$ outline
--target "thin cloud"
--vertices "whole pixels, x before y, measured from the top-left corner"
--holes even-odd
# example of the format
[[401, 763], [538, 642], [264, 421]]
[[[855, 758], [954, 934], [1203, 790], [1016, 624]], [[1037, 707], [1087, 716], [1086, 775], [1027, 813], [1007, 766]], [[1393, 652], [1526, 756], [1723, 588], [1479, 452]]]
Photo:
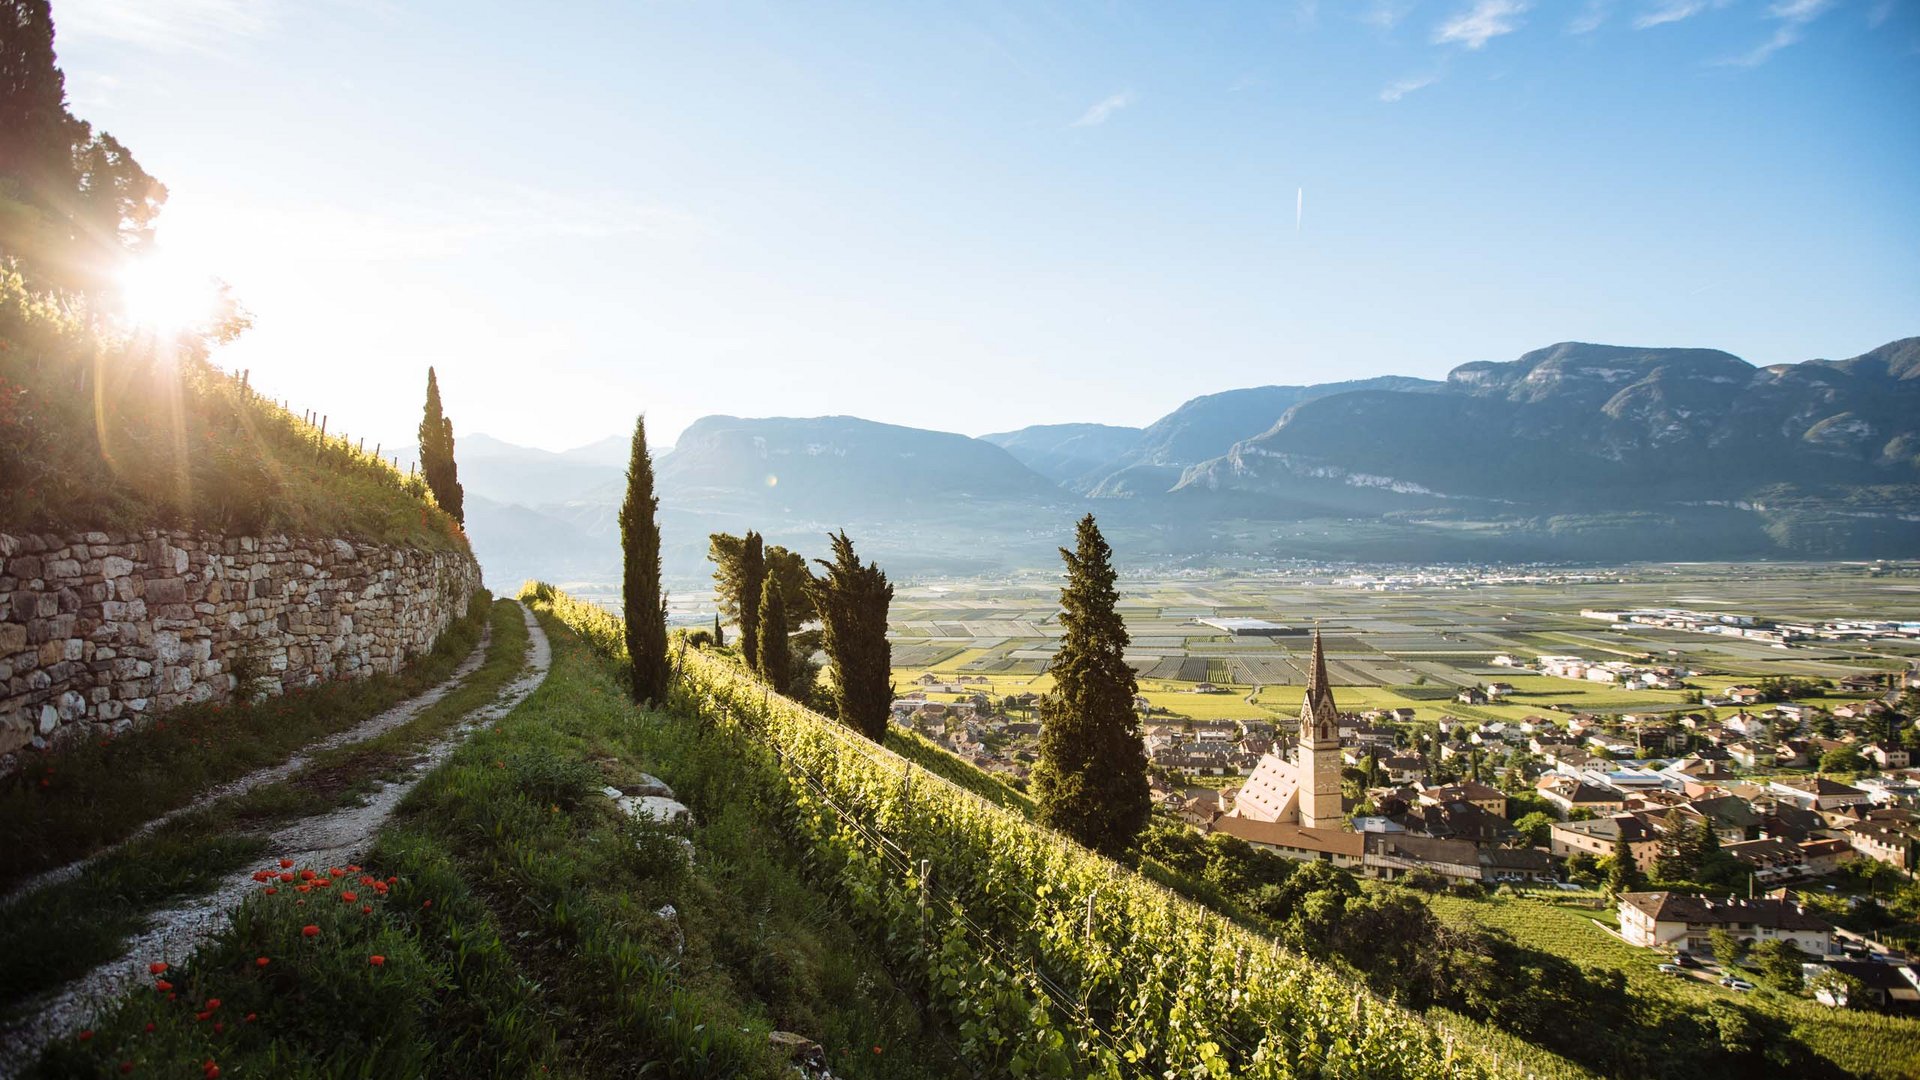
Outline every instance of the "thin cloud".
[[107, 40], [163, 52], [216, 52], [230, 39], [257, 36], [265, 32], [272, 22], [272, 4], [264, 0], [65, 0], [57, 10], [57, 31], [63, 37], [79, 40]]
[[1705, 0], [1675, 0], [1637, 16], [1633, 21], [1634, 28], [1642, 30], [1683, 21], [1707, 9], [1711, 5]]
[[1378, 96], [1380, 101], [1388, 103], [1398, 102], [1407, 95], [1434, 84], [1440, 79], [1438, 75], [1427, 75], [1407, 78], [1395, 81], [1381, 90]]
[[1567, 28], [1569, 33], [1579, 35], [1593, 32], [1605, 23], [1611, 13], [1612, 0], [1589, 0], [1580, 14], [1570, 21]]
[[1089, 107], [1070, 127], [1093, 126], [1103, 124], [1115, 113], [1133, 104], [1138, 99], [1130, 90], [1113, 94]]
[[1477, 0], [1473, 7], [1436, 27], [1434, 39], [1436, 44], [1459, 43], [1470, 49], [1477, 50], [1484, 47], [1492, 38], [1513, 32], [1519, 25], [1518, 17], [1530, 8], [1529, 0]]
[[1395, 2], [1395, 0], [1377, 0], [1360, 18], [1361, 22], [1386, 31], [1391, 31], [1411, 13], [1413, 6], [1412, 2]]
[[1805, 27], [1832, 7], [1833, 0], [1778, 0], [1768, 8], [1768, 17], [1781, 23], [1768, 39], [1746, 53], [1720, 61], [1721, 66], [1755, 67], [1765, 63], [1776, 53], [1804, 39]]

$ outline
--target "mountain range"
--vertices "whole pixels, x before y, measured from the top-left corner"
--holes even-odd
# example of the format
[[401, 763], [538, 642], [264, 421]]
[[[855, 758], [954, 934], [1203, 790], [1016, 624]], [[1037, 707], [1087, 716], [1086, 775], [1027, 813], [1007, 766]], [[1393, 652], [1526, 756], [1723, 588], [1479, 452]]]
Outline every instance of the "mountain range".
[[[1046, 565], [1080, 514], [1095, 512], [1125, 561], [1239, 565], [1284, 558], [1414, 561], [1898, 557], [1920, 553], [1920, 338], [1906, 338], [1853, 358], [1758, 367], [1720, 350], [1559, 343], [1509, 361], [1464, 363], [1439, 381], [1395, 376], [1308, 386], [1263, 386], [1193, 397], [1144, 429], [1089, 423], [1040, 425], [976, 438], [849, 417], [699, 419], [656, 464], [668, 577], [703, 577], [706, 533], [754, 528], [799, 551], [820, 549], [825, 532], [844, 527], [896, 573], [974, 573]], [[618, 580], [616, 509], [623, 492], [624, 437], [555, 455], [475, 434], [458, 447], [473, 542], [497, 587], [530, 575], [593, 582]]]

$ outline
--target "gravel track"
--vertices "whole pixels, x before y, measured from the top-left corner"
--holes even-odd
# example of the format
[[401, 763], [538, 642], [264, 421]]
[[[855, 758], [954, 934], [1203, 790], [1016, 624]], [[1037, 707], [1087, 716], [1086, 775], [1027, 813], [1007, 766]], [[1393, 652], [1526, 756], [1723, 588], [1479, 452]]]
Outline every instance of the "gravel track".
[[[78, 1031], [127, 990], [150, 979], [146, 966], [156, 958], [177, 964], [225, 926], [228, 913], [256, 886], [249, 867], [224, 880], [212, 894], [195, 899], [189, 906], [153, 913], [149, 930], [131, 939], [124, 954], [69, 983], [45, 1002], [35, 1014], [0, 1032], [0, 1078], [19, 1075], [47, 1043]], [[544, 682], [551, 663], [551, 644], [530, 611], [521, 608], [529, 634], [529, 659], [523, 675], [503, 689], [493, 702], [472, 711], [461, 724], [424, 749], [406, 779], [382, 785], [364, 802], [293, 822], [268, 834], [272, 858], [289, 858], [305, 866], [326, 866], [358, 861], [369, 848], [374, 835], [409, 791], [471, 732], [507, 715]], [[447, 682], [353, 729], [317, 743], [288, 762], [223, 786], [198, 804], [239, 793], [289, 775], [310, 751], [329, 745], [348, 745], [402, 724], [444, 696], [481, 662], [471, 657]], [[71, 877], [82, 865], [61, 870]], [[484, 646], [475, 655], [484, 658]]]

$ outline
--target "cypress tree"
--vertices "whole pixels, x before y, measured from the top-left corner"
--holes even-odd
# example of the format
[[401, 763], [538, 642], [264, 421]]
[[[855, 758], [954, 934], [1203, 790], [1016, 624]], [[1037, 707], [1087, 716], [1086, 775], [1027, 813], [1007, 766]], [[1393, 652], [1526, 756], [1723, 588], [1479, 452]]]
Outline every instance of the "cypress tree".
[[1124, 852], [1147, 823], [1151, 810], [1146, 754], [1133, 704], [1138, 682], [1123, 657], [1130, 638], [1116, 609], [1117, 594], [1110, 550], [1090, 513], [1078, 525], [1075, 551], [1060, 549], [1069, 575], [1061, 596], [1064, 637], [1050, 669], [1056, 687], [1042, 699], [1039, 755], [1030, 782], [1040, 820], [1093, 849], [1113, 856]]
[[791, 679], [791, 653], [788, 624], [783, 590], [778, 581], [769, 579], [763, 589], [758, 616], [759, 644], [759, 672], [776, 692], [785, 694], [789, 688]]
[[720, 614], [716, 612], [714, 619], [712, 634], [713, 640], [716, 647], [724, 647], [726, 643]]
[[670, 671], [667, 658], [666, 603], [661, 586], [660, 540], [652, 464], [646, 443], [644, 416], [637, 420], [632, 440], [626, 495], [619, 517], [624, 562], [623, 583], [623, 604], [633, 697], [636, 702], [664, 702]]
[[739, 624], [742, 654], [749, 668], [759, 670], [759, 613], [765, 574], [763, 538], [757, 532], [749, 531], [745, 536], [737, 576]]
[[422, 474], [437, 504], [458, 523], [464, 525], [463, 491], [457, 477], [452, 424], [444, 415], [435, 370], [430, 366], [425, 408], [419, 431], [419, 458]]
[[822, 645], [835, 666], [834, 698], [841, 721], [877, 742], [884, 740], [893, 693], [889, 644], [886, 638], [887, 613], [894, 590], [876, 563], [861, 563], [845, 531], [829, 537], [833, 560], [815, 560], [826, 572], [810, 581], [814, 609], [823, 624]]
[[1642, 883], [1642, 878], [1625, 833], [1617, 834], [1607, 880], [1609, 894], [1614, 896], [1638, 890]]

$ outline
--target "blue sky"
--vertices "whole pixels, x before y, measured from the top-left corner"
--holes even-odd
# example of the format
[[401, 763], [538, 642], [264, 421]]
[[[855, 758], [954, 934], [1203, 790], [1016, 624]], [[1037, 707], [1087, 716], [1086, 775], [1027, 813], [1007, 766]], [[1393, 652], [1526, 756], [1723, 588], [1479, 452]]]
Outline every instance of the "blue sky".
[[625, 430], [643, 409], [661, 442], [698, 416], [847, 414], [976, 434], [1046, 421], [1148, 422], [1199, 392], [1390, 374], [1428, 375], [1564, 340], [1721, 347], [1761, 364], [1850, 355], [1920, 330], [1920, 2], [1908, 0], [1374, 0], [1205, 4], [398, 3], [385, 0], [53, 0], [60, 57], [76, 112], [118, 135], [174, 193], [159, 234], [175, 259], [230, 279], [258, 321], [221, 361], [368, 440], [408, 437], [427, 364], [436, 364], [457, 429], [558, 449]]

